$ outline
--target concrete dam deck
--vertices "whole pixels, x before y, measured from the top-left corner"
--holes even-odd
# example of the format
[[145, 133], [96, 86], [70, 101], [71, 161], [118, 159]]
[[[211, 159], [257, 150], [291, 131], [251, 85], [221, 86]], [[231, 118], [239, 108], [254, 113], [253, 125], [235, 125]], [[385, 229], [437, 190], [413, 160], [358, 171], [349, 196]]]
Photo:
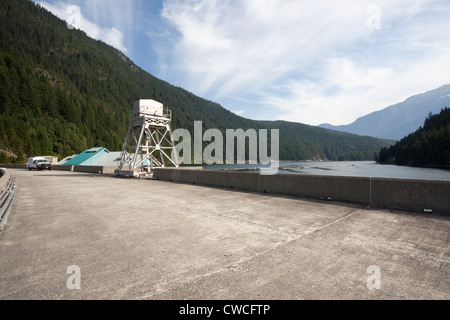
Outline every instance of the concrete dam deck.
[[[367, 205], [299, 199], [287, 195], [283, 196], [147, 179], [128, 179], [96, 174], [65, 171], [29, 171], [22, 169], [8, 169], [17, 179], [17, 193], [9, 218], [0, 239], [0, 299], [190, 299], [285, 300], [304, 299], [450, 299], [450, 217], [445, 215], [378, 209], [367, 209]], [[72, 280], [71, 265], [78, 268], [79, 288], [69, 287]]]

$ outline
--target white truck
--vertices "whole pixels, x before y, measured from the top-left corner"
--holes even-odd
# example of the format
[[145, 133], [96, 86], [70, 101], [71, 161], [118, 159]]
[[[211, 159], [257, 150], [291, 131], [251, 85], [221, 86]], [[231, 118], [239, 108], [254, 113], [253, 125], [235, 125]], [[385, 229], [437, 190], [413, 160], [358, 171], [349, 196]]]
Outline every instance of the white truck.
[[43, 157], [30, 157], [27, 162], [27, 166], [28, 170], [30, 170], [35, 169], [39, 171], [44, 170], [52, 170], [52, 165], [48, 160]]

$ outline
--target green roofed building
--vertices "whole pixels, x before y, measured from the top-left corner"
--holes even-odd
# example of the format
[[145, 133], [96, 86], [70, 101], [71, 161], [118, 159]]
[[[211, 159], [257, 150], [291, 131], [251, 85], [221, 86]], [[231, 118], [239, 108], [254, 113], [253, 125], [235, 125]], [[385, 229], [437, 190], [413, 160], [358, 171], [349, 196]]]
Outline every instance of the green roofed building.
[[[83, 152], [77, 155], [73, 155], [62, 160], [57, 164], [60, 165], [89, 166], [115, 167], [117, 167], [121, 157], [122, 151], [109, 151], [108, 149], [101, 147], [97, 147], [95, 148], [88, 149]], [[143, 162], [143, 165], [146, 166], [147, 164], [146, 158]], [[132, 157], [135, 154], [131, 154]]]
[[65, 162], [64, 165], [72, 165], [91, 166], [95, 166], [99, 165], [104, 166], [116, 166], [119, 160], [120, 156], [120, 152], [112, 152], [105, 148], [101, 147], [94, 148], [88, 149], [81, 153], [77, 155], [72, 157]]

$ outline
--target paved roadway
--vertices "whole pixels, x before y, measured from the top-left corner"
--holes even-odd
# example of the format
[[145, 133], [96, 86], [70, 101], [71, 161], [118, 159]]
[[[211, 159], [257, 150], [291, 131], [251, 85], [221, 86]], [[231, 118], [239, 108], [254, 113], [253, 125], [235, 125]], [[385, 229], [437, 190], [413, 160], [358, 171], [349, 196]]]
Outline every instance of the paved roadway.
[[[65, 172], [29, 172], [25, 170], [10, 170], [18, 179], [18, 192], [4, 232], [0, 238], [0, 299], [289, 299], [450, 299], [450, 220], [448, 216], [430, 215], [367, 209], [357, 206], [300, 200], [292, 198], [257, 194], [150, 180], [127, 179], [96, 175]], [[74, 269], [67, 270], [71, 266], [79, 266], [79, 273]], [[68, 289], [79, 284], [81, 289]], [[379, 284], [381, 289], [368, 289], [373, 287]]]

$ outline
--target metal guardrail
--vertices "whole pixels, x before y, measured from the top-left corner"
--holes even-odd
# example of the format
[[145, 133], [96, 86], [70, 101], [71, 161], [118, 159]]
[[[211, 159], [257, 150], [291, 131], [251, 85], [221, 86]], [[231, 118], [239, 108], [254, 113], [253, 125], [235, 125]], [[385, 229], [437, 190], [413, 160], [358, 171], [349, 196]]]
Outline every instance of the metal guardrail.
[[2, 232], [10, 211], [13, 201], [15, 197], [17, 185], [17, 181], [16, 177], [12, 176], [10, 176], [10, 178], [1, 192], [0, 197], [0, 232]]

